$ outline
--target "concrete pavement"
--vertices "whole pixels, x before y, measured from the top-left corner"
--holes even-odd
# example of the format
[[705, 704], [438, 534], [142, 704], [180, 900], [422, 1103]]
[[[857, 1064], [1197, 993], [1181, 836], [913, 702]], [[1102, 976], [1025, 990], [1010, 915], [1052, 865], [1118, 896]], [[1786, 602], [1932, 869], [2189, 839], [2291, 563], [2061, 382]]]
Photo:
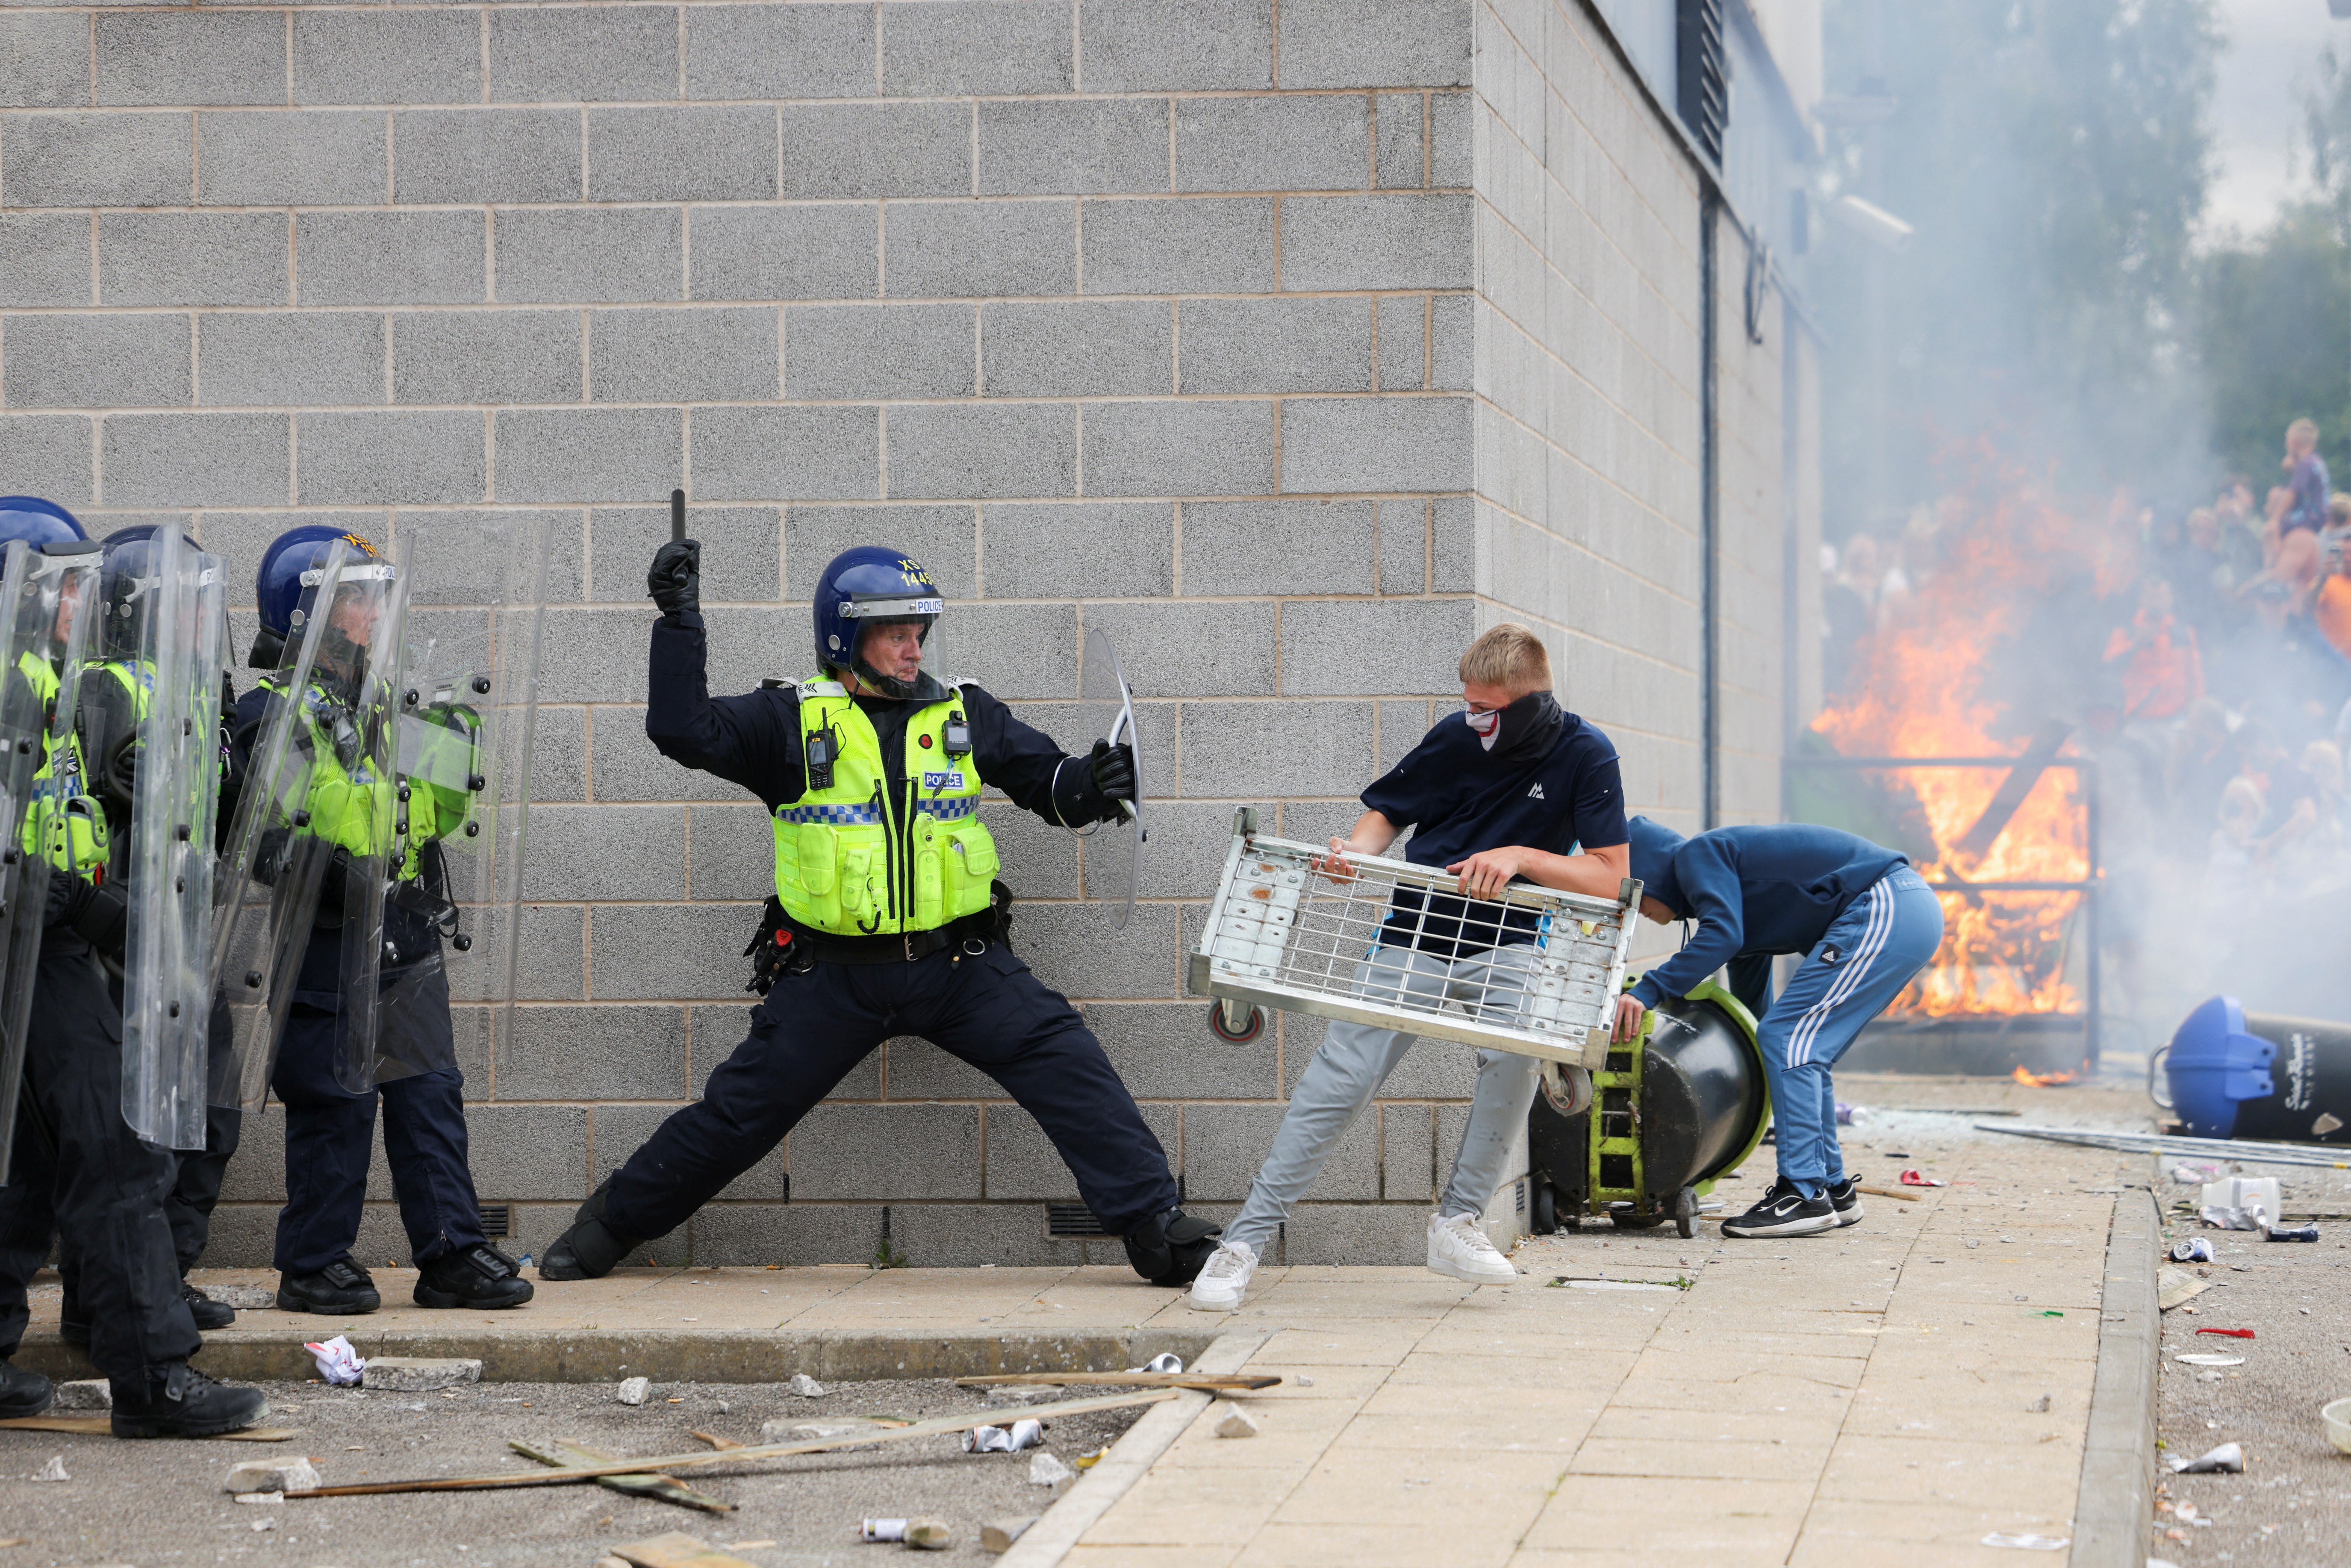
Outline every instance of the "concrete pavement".
[[[629, 1270], [600, 1282], [542, 1286], [538, 1301], [514, 1314], [434, 1312], [401, 1304], [360, 1320], [250, 1312], [209, 1344], [203, 1363], [219, 1371], [301, 1358], [299, 1340], [345, 1331], [364, 1354], [486, 1354], [488, 1377], [775, 1379], [790, 1374], [920, 1376], [993, 1367], [1129, 1366], [1155, 1347], [1245, 1362], [1287, 1381], [1248, 1400], [1265, 1430], [1249, 1441], [1219, 1440], [1196, 1418], [1146, 1465], [1086, 1481], [1064, 1501], [1085, 1524], [1018, 1547], [1007, 1563], [1221, 1568], [1269, 1565], [1807, 1563], [1879, 1560], [1895, 1549], [1907, 1565], [2001, 1560], [1987, 1534], [2072, 1536], [2098, 1352], [2108, 1223], [2125, 1182], [2145, 1182], [2146, 1163], [2095, 1151], [1974, 1134], [1958, 1116], [1885, 1116], [1846, 1133], [1848, 1161], [1873, 1186], [1915, 1166], [1951, 1183], [1907, 1201], [1868, 1196], [1862, 1225], [1819, 1238], [1759, 1243], [1593, 1228], [1522, 1244], [1515, 1285], [1474, 1289], [1416, 1269], [1294, 1267], [1264, 1269], [1243, 1312], [1218, 1318], [1111, 1269]], [[2022, 1103], [2042, 1121], [2127, 1121], [2145, 1104], [2127, 1093], [1909, 1080], [1844, 1086], [1853, 1099], [1991, 1109]], [[39, 1302], [27, 1362], [62, 1364], [50, 1300]], [[1743, 1207], [1769, 1176], [1769, 1152], [1719, 1196]], [[404, 1302], [409, 1275], [378, 1270], [387, 1298]]]

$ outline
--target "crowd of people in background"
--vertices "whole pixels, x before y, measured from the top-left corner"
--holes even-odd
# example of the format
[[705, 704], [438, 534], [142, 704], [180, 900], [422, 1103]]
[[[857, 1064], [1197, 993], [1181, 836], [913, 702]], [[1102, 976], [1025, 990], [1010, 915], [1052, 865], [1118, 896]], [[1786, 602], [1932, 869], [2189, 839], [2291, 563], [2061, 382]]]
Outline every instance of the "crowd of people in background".
[[[2096, 571], [2055, 555], [2021, 591], [2029, 599], [2004, 691], [2020, 735], [2051, 715], [2074, 724], [2072, 746], [2099, 758], [2107, 883], [2108, 945], [2131, 946], [2132, 913], [2180, 892], [2213, 916], [2254, 915], [2265, 901], [2351, 888], [2351, 804], [2346, 803], [2346, 757], [2351, 757], [2351, 494], [2334, 491], [2314, 421], [2296, 419], [2285, 433], [2278, 482], [2261, 494], [2249, 476], [2231, 476], [2209, 505], [2169, 508], [2118, 499], [2105, 520]], [[1857, 533], [1822, 552], [1824, 696], [1833, 706], [1870, 677], [1865, 640], [1913, 613], [1918, 590], [1961, 556], [1953, 538], [1980, 521], [1964, 506], [1921, 509], [1896, 538]]]

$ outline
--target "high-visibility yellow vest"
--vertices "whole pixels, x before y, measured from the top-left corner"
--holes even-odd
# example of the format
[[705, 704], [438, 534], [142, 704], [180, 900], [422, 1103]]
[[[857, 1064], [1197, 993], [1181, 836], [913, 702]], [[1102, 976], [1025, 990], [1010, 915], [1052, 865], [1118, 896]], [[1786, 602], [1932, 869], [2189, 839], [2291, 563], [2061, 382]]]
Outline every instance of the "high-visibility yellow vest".
[[[415, 878], [421, 846], [454, 829], [464, 815], [444, 824], [440, 790], [416, 789], [403, 811], [385, 718], [374, 718], [365, 726], [342, 699], [314, 680], [302, 693], [299, 709], [314, 760], [304, 809], [309, 816], [303, 831], [361, 857], [388, 853], [404, 837], [404, 852], [396, 875]], [[287, 699], [282, 676], [265, 676], [258, 685], [282, 701]]]
[[810, 737], [830, 729], [835, 752], [831, 788], [810, 790], [773, 813], [776, 894], [793, 922], [810, 930], [842, 936], [927, 931], [988, 908], [998, 859], [992, 837], [977, 814], [983, 784], [975, 755], [947, 753], [946, 730], [950, 719], [962, 727], [965, 708], [959, 689], [919, 709], [906, 726], [902, 784], [892, 791], [880, 741], [872, 723], [839, 682], [813, 679], [798, 686], [804, 751]]
[[[100, 881], [110, 861], [110, 837], [102, 804], [86, 791], [86, 765], [76, 731], [68, 725], [61, 746], [45, 738], [43, 758], [34, 776], [33, 793], [22, 831], [24, 851], [87, 882]], [[20, 656], [18, 670], [47, 707], [55, 703], [60, 685], [59, 674], [44, 657], [29, 652]], [[144, 690], [121, 676], [143, 706]]]

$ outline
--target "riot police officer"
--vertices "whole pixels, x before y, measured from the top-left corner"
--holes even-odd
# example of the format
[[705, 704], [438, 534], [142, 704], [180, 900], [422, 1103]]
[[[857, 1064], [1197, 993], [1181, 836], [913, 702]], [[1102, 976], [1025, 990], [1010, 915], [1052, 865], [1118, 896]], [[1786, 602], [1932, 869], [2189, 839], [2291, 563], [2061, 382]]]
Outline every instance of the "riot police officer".
[[761, 938], [773, 983], [745, 1040], [710, 1076], [702, 1099], [677, 1111], [595, 1192], [540, 1262], [543, 1279], [602, 1277], [641, 1242], [665, 1235], [764, 1155], [862, 1059], [892, 1035], [917, 1034], [993, 1077], [1039, 1122], [1075, 1178], [1080, 1193], [1144, 1278], [1161, 1285], [1188, 1282], [1211, 1249], [1216, 1227], [1184, 1214], [1164, 1152], [1098, 1042], [1065, 998], [1041, 984], [1006, 943], [997, 847], [977, 811], [986, 784], [1050, 822], [1074, 830], [1111, 818], [1134, 792], [1132, 752], [1104, 742], [1072, 758], [974, 683], [944, 683], [925, 662], [946, 604], [922, 566], [896, 550], [860, 546], [833, 559], [814, 593], [815, 676], [798, 685], [713, 700], [707, 694], [696, 541], [677, 539], [660, 549], [648, 584], [662, 616], [652, 630], [647, 735], [666, 757], [737, 783], [762, 800], [772, 818], [776, 893]]
[[[380, 879], [339, 873], [353, 858], [384, 853], [395, 831], [405, 841], [404, 860], [386, 873], [405, 886], [434, 860], [433, 811], [420, 800], [412, 810], [389, 754], [392, 721], [384, 670], [371, 667], [371, 643], [398, 585], [396, 570], [362, 538], [315, 524], [285, 532], [266, 550], [256, 580], [260, 628], [248, 663], [268, 672], [237, 702], [231, 752], [239, 791], [281, 788], [246, 778], [271, 721], [293, 727], [287, 748], [309, 759], [296, 821], [309, 840], [272, 875], [315, 874], [314, 927], [301, 942], [298, 974], [271, 977], [270, 992], [291, 991], [267, 1083], [286, 1109], [285, 1159], [287, 1201], [278, 1218], [275, 1251], [280, 1310], [331, 1314], [368, 1313], [381, 1305], [372, 1275], [350, 1255], [361, 1218], [379, 1098], [392, 1184], [419, 1275], [412, 1298], [423, 1307], [519, 1307], [535, 1292], [514, 1260], [487, 1241], [469, 1167], [467, 1133], [437, 928], [399, 895], [384, 900], [381, 945], [389, 956], [356, 984], [381, 988], [376, 1003], [358, 1009], [346, 967], [345, 924], [361, 919], [350, 898], [380, 896]], [[438, 1065], [353, 1088], [340, 1071], [356, 1012], [373, 1017], [396, 1007], [423, 1040], [417, 1054]], [[298, 692], [280, 661], [300, 627], [323, 615], [315, 664]], [[323, 567], [338, 545], [366, 557], [319, 601]]]
[[[14, 1352], [26, 1323], [25, 1287], [57, 1231], [70, 1239], [93, 1362], [110, 1377], [115, 1437], [205, 1436], [249, 1426], [266, 1406], [259, 1392], [221, 1385], [186, 1364], [201, 1343], [182, 1283], [165, 1204], [180, 1172], [175, 1152], [141, 1138], [128, 1124], [120, 969], [131, 904], [123, 879], [107, 876], [120, 810], [111, 822], [83, 722], [57, 723], [78, 649], [57, 662], [25, 653], [0, 679], [26, 684], [50, 712], [53, 741], [41, 759], [21, 847], [46, 863], [47, 896], [26, 1029], [10, 1184], [0, 1189], [0, 1358]], [[78, 523], [61, 507], [29, 497], [0, 498], [0, 540], [22, 539], [51, 555], [87, 538]], [[24, 1375], [9, 1372], [0, 1383], [0, 1407], [32, 1402]], [[69, 599], [98, 585], [87, 580], [60, 591], [60, 624]]]

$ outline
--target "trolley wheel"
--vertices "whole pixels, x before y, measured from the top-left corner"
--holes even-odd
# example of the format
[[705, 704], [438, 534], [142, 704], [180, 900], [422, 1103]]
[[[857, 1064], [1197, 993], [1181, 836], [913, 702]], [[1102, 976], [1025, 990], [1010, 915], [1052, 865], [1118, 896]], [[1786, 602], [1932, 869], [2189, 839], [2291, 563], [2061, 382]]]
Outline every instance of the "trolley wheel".
[[1685, 1186], [1677, 1194], [1672, 1206], [1672, 1213], [1678, 1235], [1685, 1239], [1693, 1238], [1696, 1232], [1698, 1211], [1698, 1198], [1693, 1187]]
[[1531, 1213], [1531, 1229], [1534, 1234], [1548, 1235], [1555, 1233], [1559, 1228], [1555, 1190], [1548, 1182], [1538, 1181], [1534, 1185]]
[[1648, 1229], [1662, 1224], [1668, 1217], [1663, 1210], [1654, 1209], [1645, 1214], [1632, 1208], [1617, 1208], [1613, 1207], [1608, 1210], [1611, 1222], [1620, 1229]]
[[1247, 1044], [1258, 1039], [1262, 1032], [1265, 1021], [1263, 1013], [1252, 1005], [1248, 1008], [1245, 1023], [1235, 1029], [1228, 1020], [1228, 1003], [1219, 1000], [1211, 1003], [1208, 1012], [1208, 1024], [1213, 1034], [1219, 1040], [1230, 1044]]
[[1541, 1090], [1546, 1103], [1556, 1114], [1563, 1118], [1572, 1118], [1583, 1114], [1590, 1109], [1593, 1097], [1593, 1088], [1590, 1073], [1584, 1068], [1566, 1066], [1553, 1061], [1544, 1061], [1539, 1078]]

